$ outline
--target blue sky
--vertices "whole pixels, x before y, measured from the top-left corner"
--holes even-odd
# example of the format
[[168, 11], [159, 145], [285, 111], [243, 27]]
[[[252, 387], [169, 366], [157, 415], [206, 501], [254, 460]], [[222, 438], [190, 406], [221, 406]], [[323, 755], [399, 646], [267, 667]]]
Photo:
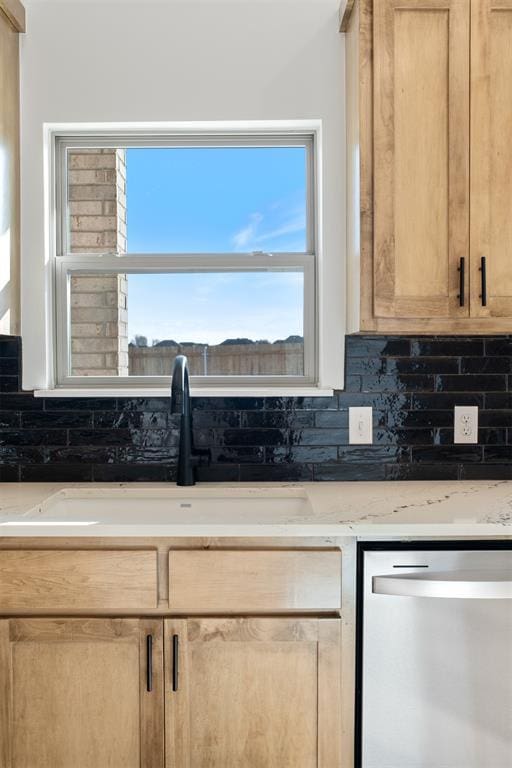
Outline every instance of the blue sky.
[[[306, 250], [305, 211], [306, 187], [305, 150], [300, 147], [194, 148], [136, 148], [127, 150], [127, 212], [129, 252], [210, 252], [229, 253], [259, 250], [271, 252]], [[267, 272], [243, 274], [130, 275], [128, 297], [129, 335], [142, 334], [149, 340], [171, 338], [180, 341], [217, 343], [231, 337], [274, 340], [303, 332], [302, 301], [303, 287], [302, 274]]]

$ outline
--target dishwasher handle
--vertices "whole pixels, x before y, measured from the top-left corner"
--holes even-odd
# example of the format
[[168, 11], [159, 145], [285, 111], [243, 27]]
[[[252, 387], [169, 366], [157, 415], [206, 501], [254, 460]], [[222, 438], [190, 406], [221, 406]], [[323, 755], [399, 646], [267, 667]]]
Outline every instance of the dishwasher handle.
[[378, 575], [372, 577], [372, 592], [376, 594], [396, 596], [471, 599], [512, 599], [512, 571], [488, 570], [458, 571], [402, 574], [398, 575]]

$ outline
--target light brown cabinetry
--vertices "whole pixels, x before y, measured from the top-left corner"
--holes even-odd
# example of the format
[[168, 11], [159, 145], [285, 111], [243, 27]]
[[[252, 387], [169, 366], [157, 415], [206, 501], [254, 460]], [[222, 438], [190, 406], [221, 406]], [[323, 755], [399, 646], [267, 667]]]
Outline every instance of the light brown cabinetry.
[[18, 334], [20, 330], [19, 302], [20, 214], [20, 175], [19, 162], [20, 156], [19, 61], [19, 33], [25, 30], [25, 15], [23, 5], [17, 0], [0, 0], [0, 142], [1, 152], [0, 175], [0, 285], [0, 334]]
[[349, 176], [349, 204], [360, 225], [349, 231], [348, 246], [352, 288], [360, 286], [360, 304], [352, 313], [352, 330], [465, 333], [510, 332], [512, 313], [512, 148], [508, 138], [512, 112], [509, 87], [512, 75], [512, 1], [503, 0], [355, 0], [350, 18], [345, 17], [344, 26], [347, 30], [347, 89], [349, 101], [348, 134], [349, 163], [357, 167]]
[[374, 4], [374, 180], [375, 236], [374, 309], [376, 316], [396, 318], [421, 317], [462, 317], [468, 315], [468, 305], [461, 307], [458, 299], [459, 283], [457, 270], [461, 258], [467, 258], [469, 251], [469, 62], [467, 54], [469, 43], [469, 10], [466, 0], [386, 0]]
[[169, 605], [173, 613], [204, 614], [220, 613], [225, 614], [294, 613], [337, 611], [341, 608], [341, 554], [339, 550], [326, 551], [240, 550], [184, 550], [169, 552]]
[[[162, 622], [158, 620], [127, 619], [0, 619], [0, 764], [5, 768], [164, 768]], [[148, 691], [148, 636], [152, 636], [152, 690]]]
[[[471, 301], [472, 313], [481, 318], [512, 318], [512, 144], [511, 137], [512, 115], [512, 0], [471, 0], [471, 191]], [[482, 257], [487, 271], [487, 299], [485, 307], [480, 299]]]
[[[216, 549], [174, 548], [153, 540], [129, 549], [96, 540], [87, 544], [46, 540], [44, 549], [13, 538], [0, 549], [0, 679], [0, 767], [5, 768], [132, 768], [308, 768], [341, 768], [341, 552], [330, 544], [317, 548], [242, 548], [239, 544]], [[115, 618], [124, 612], [137, 618]]]
[[340, 619], [237, 618], [166, 620], [165, 625], [166, 648], [174, 648], [174, 664], [166, 667], [166, 752], [167, 768], [268, 768], [334, 768], [340, 765]]
[[7, 614], [14, 612], [20, 614], [65, 612], [70, 613], [140, 612], [155, 610], [157, 606], [157, 555], [155, 551], [133, 550], [75, 550], [59, 551], [49, 550], [30, 550], [0, 551], [0, 613]]

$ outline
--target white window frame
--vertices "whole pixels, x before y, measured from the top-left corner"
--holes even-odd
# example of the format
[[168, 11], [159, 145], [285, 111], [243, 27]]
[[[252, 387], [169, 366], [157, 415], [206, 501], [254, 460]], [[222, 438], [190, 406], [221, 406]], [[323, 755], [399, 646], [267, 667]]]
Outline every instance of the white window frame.
[[55, 147], [58, 137], [75, 137], [87, 135], [125, 136], [199, 135], [248, 133], [262, 135], [286, 133], [313, 134], [315, 147], [315, 168], [316, 318], [318, 378], [312, 386], [291, 386], [280, 381], [277, 387], [259, 386], [255, 380], [250, 386], [226, 386], [192, 387], [193, 396], [259, 397], [270, 396], [328, 396], [344, 387], [344, 343], [347, 321], [345, 186], [344, 153], [338, 130], [334, 130], [330, 119], [298, 119], [214, 120], [139, 122], [46, 122], [42, 124], [40, 138], [32, 142], [22, 158], [23, 180], [22, 197], [21, 287], [23, 355], [23, 389], [34, 393], [35, 397], [158, 397], [168, 395], [168, 387], [131, 386], [121, 387], [116, 379], [109, 388], [94, 385], [59, 387], [56, 378], [57, 343], [56, 339], [55, 296], [57, 277], [57, 224]]
[[[240, 130], [223, 132], [150, 133], [137, 131], [118, 133], [98, 131], [75, 131], [64, 134], [55, 133], [52, 142], [55, 186], [54, 281], [54, 325], [55, 335], [54, 380], [60, 394], [71, 389], [79, 391], [90, 389], [112, 392], [129, 389], [154, 391], [169, 387], [171, 376], [71, 376], [70, 325], [70, 280], [73, 275], [107, 273], [131, 274], [135, 273], [214, 272], [302, 271], [304, 278], [304, 374], [300, 376], [191, 376], [191, 387], [209, 392], [219, 388], [226, 391], [257, 389], [280, 390], [284, 387], [293, 393], [317, 387], [319, 382], [318, 293], [318, 267], [317, 244], [318, 233], [317, 130], [282, 129], [269, 131]], [[303, 146], [306, 150], [306, 220], [307, 240], [305, 253], [214, 253], [105, 254], [71, 253], [68, 246], [69, 220], [67, 185], [67, 154], [69, 149], [103, 147], [127, 148], [139, 147], [193, 146]]]

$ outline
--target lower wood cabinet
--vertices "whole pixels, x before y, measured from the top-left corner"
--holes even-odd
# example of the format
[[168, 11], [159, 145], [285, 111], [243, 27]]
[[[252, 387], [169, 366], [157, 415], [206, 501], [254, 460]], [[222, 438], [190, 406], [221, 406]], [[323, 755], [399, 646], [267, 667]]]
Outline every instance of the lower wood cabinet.
[[340, 620], [308, 618], [228, 618], [194, 619], [51, 619], [29, 618], [0, 620], [0, 767], [5, 768], [295, 768], [338, 768], [340, 764]]
[[[4, 768], [164, 768], [163, 650], [163, 622], [158, 619], [6, 619], [0, 621], [0, 765]], [[148, 658], [152, 657], [152, 674], [148, 683]]]
[[341, 553], [339, 549], [170, 549], [168, 573], [158, 568], [156, 549], [28, 549], [24, 546], [0, 549], [0, 768], [341, 768], [341, 619], [337, 618], [341, 609]]
[[340, 619], [243, 618], [165, 620], [165, 654], [170, 653], [170, 663], [165, 664], [166, 688], [166, 767], [191, 768], [336, 768], [341, 765], [340, 748], [341, 719], [340, 704]]

